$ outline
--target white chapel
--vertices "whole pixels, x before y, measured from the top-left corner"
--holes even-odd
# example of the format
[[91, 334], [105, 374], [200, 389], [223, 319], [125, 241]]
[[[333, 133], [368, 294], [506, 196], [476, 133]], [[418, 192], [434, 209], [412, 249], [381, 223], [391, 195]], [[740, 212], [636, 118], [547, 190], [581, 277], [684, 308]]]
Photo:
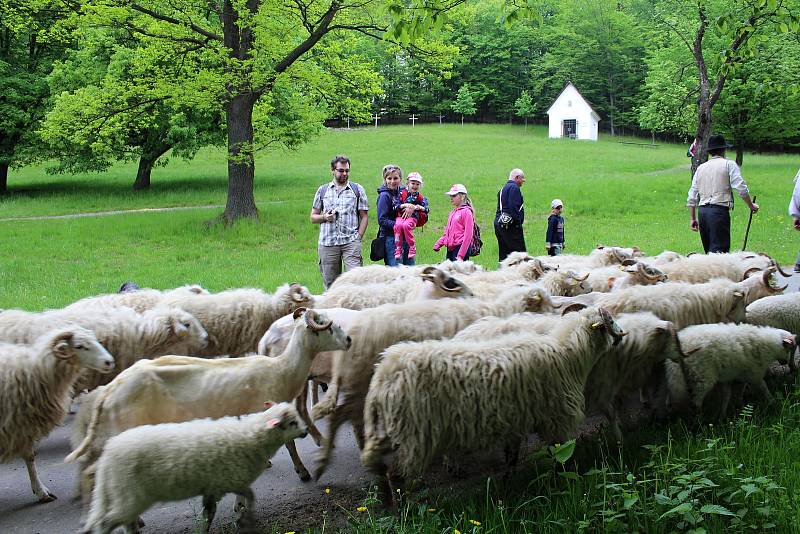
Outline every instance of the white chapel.
[[570, 81], [565, 86], [548, 110], [549, 122], [549, 138], [569, 138], [597, 141], [599, 116]]

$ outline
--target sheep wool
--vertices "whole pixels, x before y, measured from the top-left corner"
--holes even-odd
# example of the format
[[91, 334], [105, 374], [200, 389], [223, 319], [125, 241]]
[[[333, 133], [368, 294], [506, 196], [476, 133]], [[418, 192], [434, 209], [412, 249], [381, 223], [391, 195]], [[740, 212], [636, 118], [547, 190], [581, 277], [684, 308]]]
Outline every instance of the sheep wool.
[[[748, 323], [764, 326], [769, 326], [782, 329], [790, 332], [796, 336], [800, 336], [800, 291], [789, 294], [768, 296], [751, 303], [746, 309], [746, 319]], [[789, 360], [790, 367], [793, 371], [796, 367], [794, 355]]]
[[246, 498], [251, 511], [253, 497], [250, 486], [265, 469], [277, 449], [289, 441], [305, 435], [306, 430], [294, 407], [287, 403], [280, 403], [262, 412], [240, 417], [228, 417], [216, 420], [207, 419], [178, 423], [142, 426], [125, 431], [108, 442], [97, 464], [97, 481], [85, 530], [108, 533], [118, 526], [135, 525], [138, 516], [157, 502], [175, 501], [203, 495], [205, 512], [209, 525], [213, 519], [217, 500], [229, 492]]

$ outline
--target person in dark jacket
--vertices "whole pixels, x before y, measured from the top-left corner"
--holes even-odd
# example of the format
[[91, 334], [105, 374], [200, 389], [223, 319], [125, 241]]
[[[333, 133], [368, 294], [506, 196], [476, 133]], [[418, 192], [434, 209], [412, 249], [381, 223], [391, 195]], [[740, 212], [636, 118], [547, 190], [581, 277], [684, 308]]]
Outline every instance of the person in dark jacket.
[[521, 169], [515, 168], [510, 173], [508, 181], [498, 193], [497, 207], [494, 222], [494, 228], [498, 243], [499, 253], [499, 261], [503, 261], [510, 253], [515, 251], [526, 252], [526, 246], [522, 227], [524, 220], [524, 213], [523, 198], [520, 187], [525, 183], [525, 175]]
[[[398, 165], [389, 164], [384, 166], [382, 173], [383, 183], [377, 190], [378, 195], [377, 204], [377, 215], [379, 227], [378, 239], [384, 239], [385, 247], [384, 263], [389, 266], [395, 266], [399, 263], [395, 258], [395, 241], [394, 226], [400, 204], [399, 197], [401, 189], [402, 170]], [[404, 249], [404, 257], [408, 252], [407, 245]], [[409, 215], [413, 212], [413, 207], [407, 211]]]
[[553, 199], [551, 202], [551, 214], [548, 219], [548, 226], [546, 236], [546, 249], [549, 256], [555, 256], [560, 255], [565, 246], [564, 229], [564, 219], [562, 215], [563, 207], [563, 202], [559, 199]]

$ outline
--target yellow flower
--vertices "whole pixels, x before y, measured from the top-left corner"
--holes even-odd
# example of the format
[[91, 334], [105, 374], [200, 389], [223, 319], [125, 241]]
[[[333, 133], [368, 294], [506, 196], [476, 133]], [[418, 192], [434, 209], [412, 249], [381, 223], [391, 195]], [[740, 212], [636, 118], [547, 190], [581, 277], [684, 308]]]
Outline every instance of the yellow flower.
[[428, 507], [427, 512], [435, 512], [436, 510], [436, 508], [429, 508]]
[[481, 524], [482, 523], [476, 520], [470, 519], [469, 522], [474, 525], [476, 526], [480, 526]]
[[454, 529], [453, 532], [453, 534], [462, 534], [458, 529]]
[[325, 491], [326, 494], [330, 494], [331, 492], [330, 488], [326, 487], [324, 491]]
[[289, 531], [284, 534], [295, 534], [295, 531]]
[[361, 506], [357, 508], [357, 509], [358, 512], [362, 513], [367, 511], [367, 507]]

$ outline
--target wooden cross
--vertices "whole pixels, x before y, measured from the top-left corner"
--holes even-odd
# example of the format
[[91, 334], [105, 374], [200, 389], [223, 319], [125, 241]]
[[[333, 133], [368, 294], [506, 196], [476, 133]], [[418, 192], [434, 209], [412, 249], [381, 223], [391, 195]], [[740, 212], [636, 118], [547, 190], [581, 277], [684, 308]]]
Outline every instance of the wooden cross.
[[374, 120], [374, 127], [377, 128], [378, 126], [378, 120], [381, 118], [379, 114], [377, 113], [375, 113], [372, 117]]
[[350, 129], [350, 119], [351, 118], [347, 117], [347, 129]]
[[412, 114], [412, 116], [408, 119], [412, 121], [412, 128], [415, 124], [415, 121], [419, 119], [414, 115], [416, 114]]
[[444, 116], [443, 114], [440, 114], [438, 115], [439, 121], [440, 126], [442, 124], [442, 120]]

